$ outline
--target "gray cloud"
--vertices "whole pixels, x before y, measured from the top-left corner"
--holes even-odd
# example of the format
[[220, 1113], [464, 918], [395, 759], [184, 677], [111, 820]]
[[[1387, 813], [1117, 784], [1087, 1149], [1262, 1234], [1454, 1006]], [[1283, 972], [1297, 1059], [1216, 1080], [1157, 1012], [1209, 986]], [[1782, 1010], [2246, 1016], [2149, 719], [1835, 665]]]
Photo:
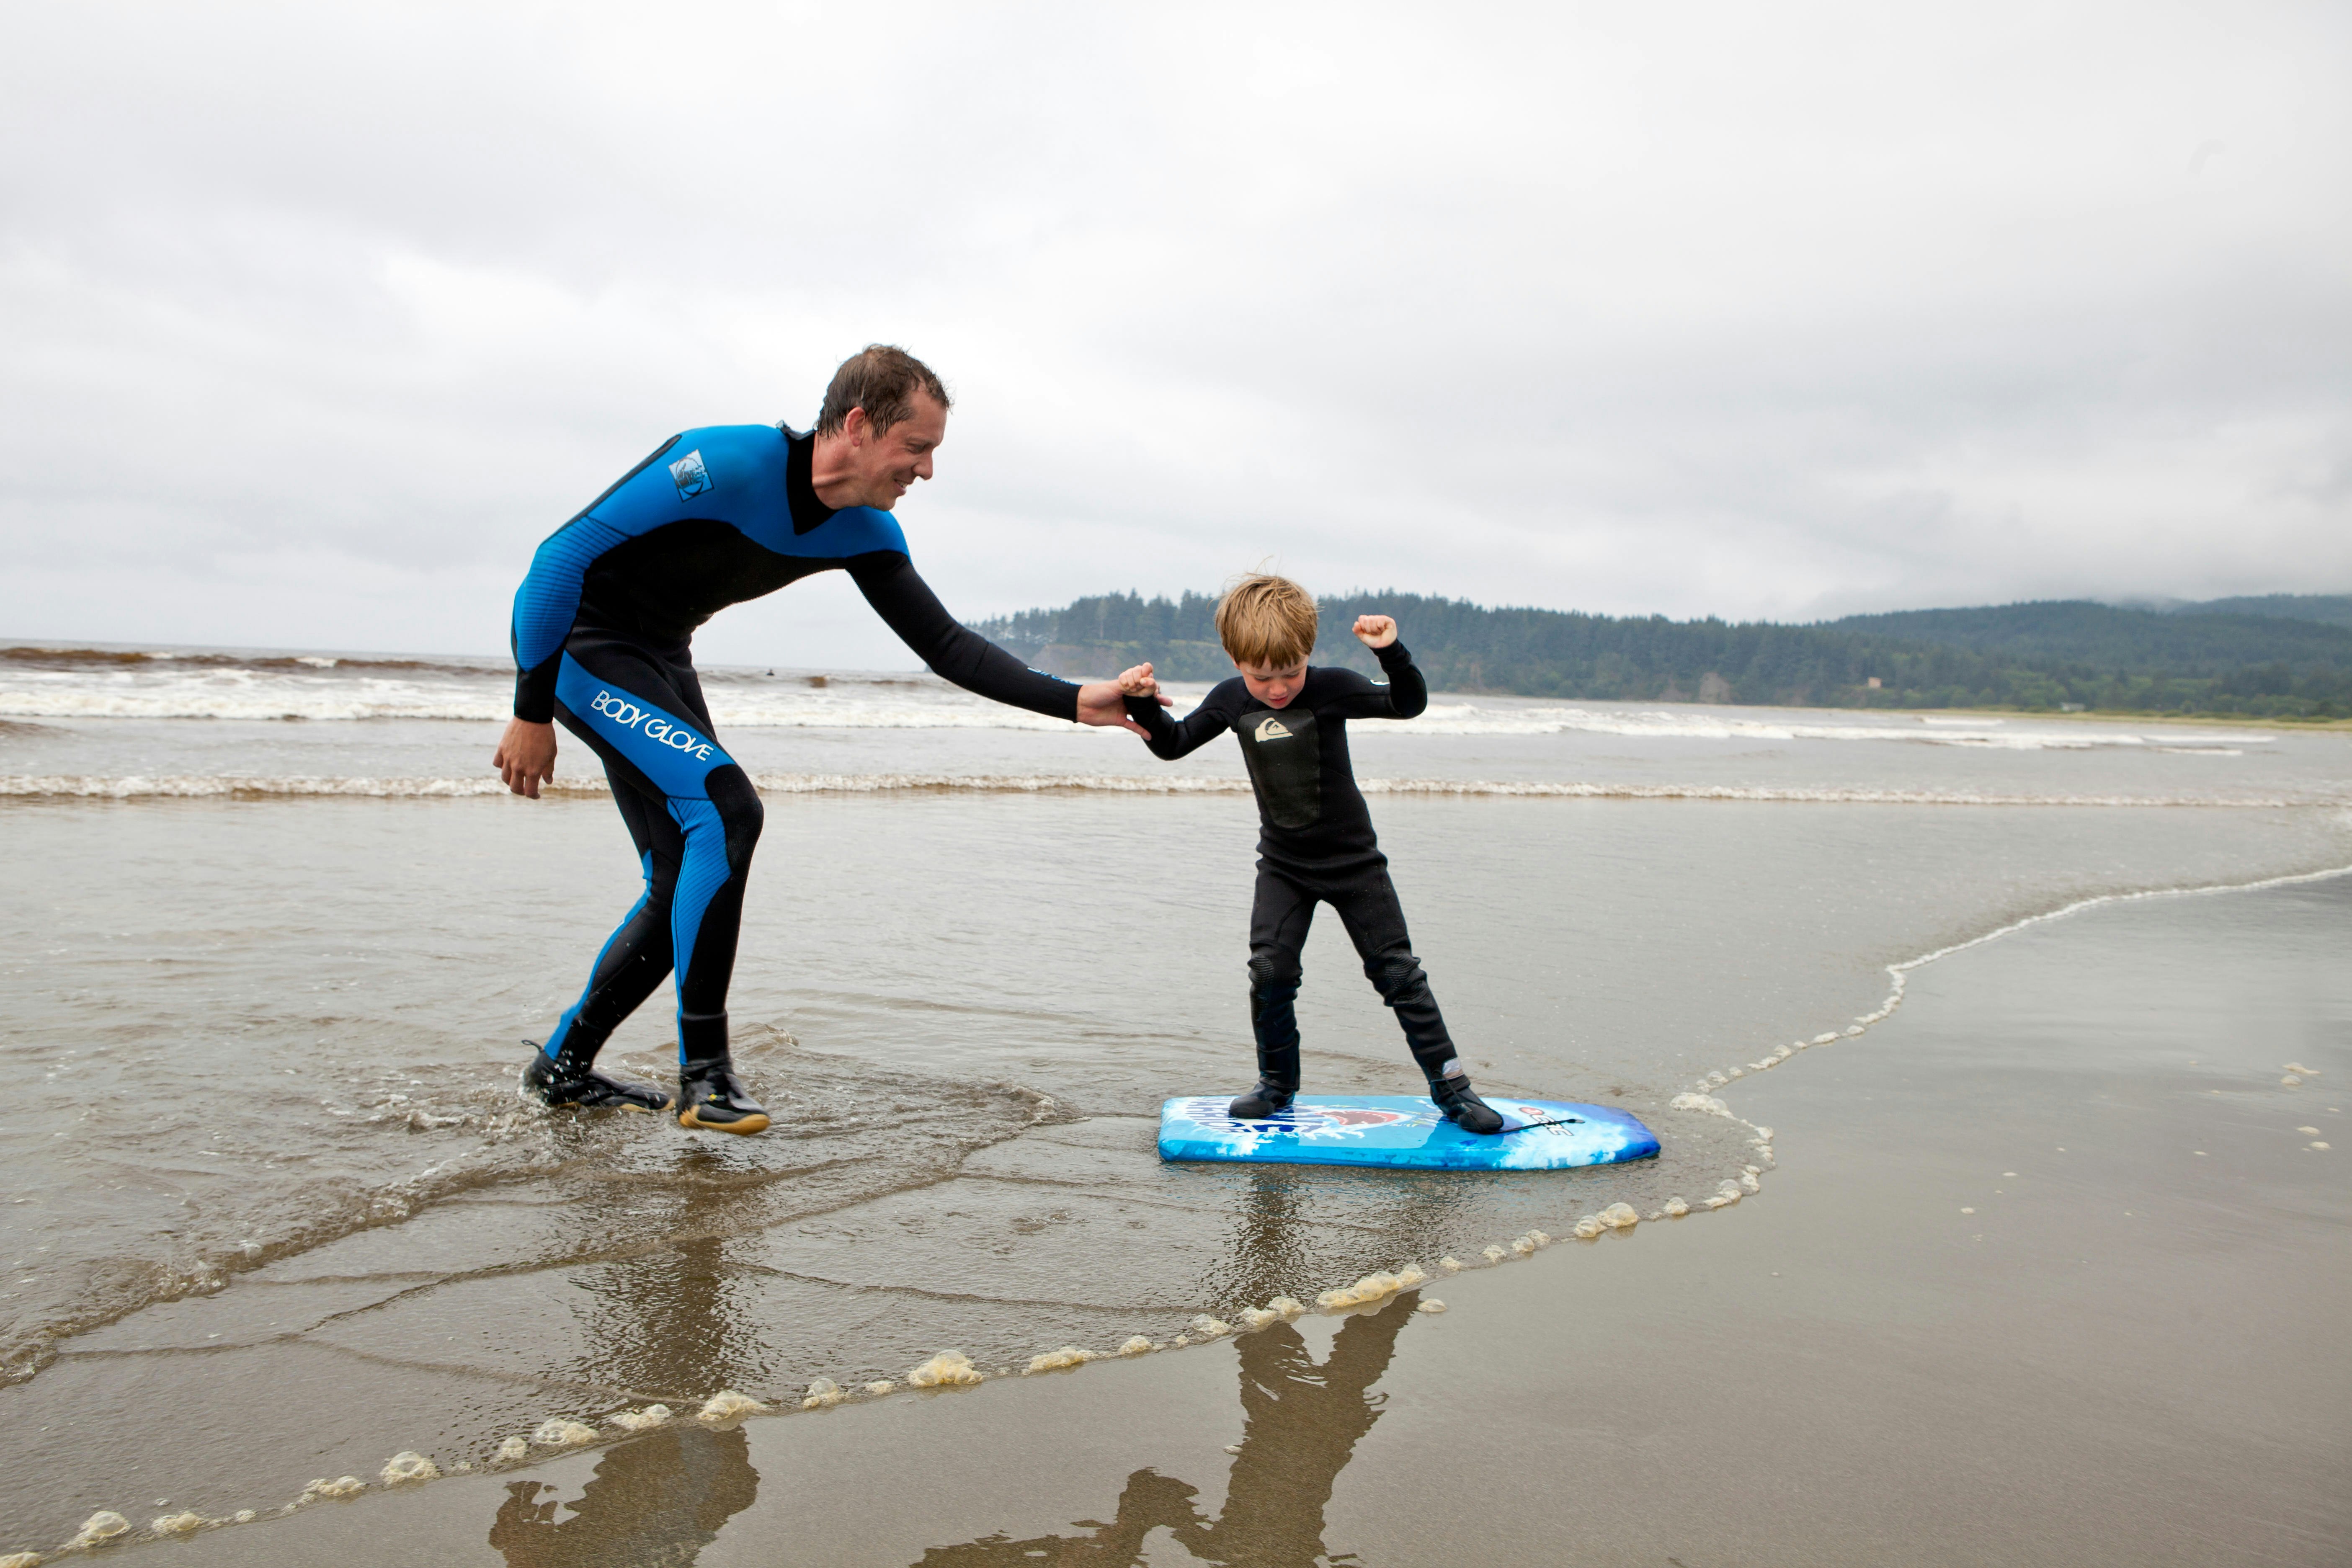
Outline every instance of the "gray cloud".
[[[919, 560], [954, 608], [973, 616], [1105, 588], [1201, 586], [1269, 556], [1319, 586], [1381, 585], [1596, 610], [1783, 616], [2047, 595], [2203, 594], [2352, 587], [2349, 22], [2337, 7], [1302, 8], [127, 6], [87, 5], [21, 13], [0, 76], [0, 121], [17, 153], [0, 173], [0, 431], [5, 634], [493, 650], [530, 545], [659, 439], [690, 424], [807, 416], [834, 362], [868, 339], [904, 341], [948, 373], [961, 401], [939, 480], [903, 508]], [[710, 658], [906, 663], [850, 594], [805, 585], [713, 624]]]

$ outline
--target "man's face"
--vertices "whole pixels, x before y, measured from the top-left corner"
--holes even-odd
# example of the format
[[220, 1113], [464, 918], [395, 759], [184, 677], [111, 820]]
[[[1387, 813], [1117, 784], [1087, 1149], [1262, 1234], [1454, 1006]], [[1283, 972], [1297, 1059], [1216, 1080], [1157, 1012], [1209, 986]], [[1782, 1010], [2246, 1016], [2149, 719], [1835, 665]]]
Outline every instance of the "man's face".
[[1306, 660], [1302, 659], [1294, 664], [1280, 667], [1235, 662], [1250, 696], [1270, 708], [1281, 710], [1293, 700], [1302, 688], [1307, 666]]
[[912, 397], [909, 416], [878, 435], [861, 409], [852, 409], [845, 426], [857, 495], [848, 503], [890, 511], [917, 479], [929, 479], [934, 474], [932, 453], [944, 438], [948, 410], [919, 389]]

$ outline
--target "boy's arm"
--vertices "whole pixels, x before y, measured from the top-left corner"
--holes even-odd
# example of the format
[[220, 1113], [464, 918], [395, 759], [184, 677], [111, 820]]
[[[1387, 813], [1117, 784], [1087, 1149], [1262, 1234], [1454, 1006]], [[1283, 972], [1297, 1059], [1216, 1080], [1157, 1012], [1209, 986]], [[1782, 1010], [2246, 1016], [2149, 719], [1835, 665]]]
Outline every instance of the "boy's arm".
[[1224, 685], [1214, 688], [1202, 704], [1181, 721], [1173, 719], [1159, 696], [1125, 696], [1124, 702], [1128, 716], [1142, 727], [1147, 745], [1158, 759], [1172, 761], [1182, 757], [1229, 730], [1234, 714]]
[[1411, 719], [1421, 714], [1427, 708], [1427, 689], [1424, 679], [1402, 642], [1393, 640], [1372, 649], [1390, 682], [1386, 687], [1378, 686], [1351, 671], [1339, 670], [1356, 689], [1344, 690], [1337, 701], [1330, 705], [1347, 718]]

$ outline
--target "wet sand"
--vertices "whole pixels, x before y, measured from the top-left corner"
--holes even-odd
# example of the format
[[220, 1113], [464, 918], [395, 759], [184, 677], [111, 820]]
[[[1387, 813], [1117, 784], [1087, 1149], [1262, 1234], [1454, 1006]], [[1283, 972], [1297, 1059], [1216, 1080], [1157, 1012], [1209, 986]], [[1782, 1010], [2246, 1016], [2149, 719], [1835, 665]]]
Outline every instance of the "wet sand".
[[[1375, 1310], [1301, 1321], [1177, 1352], [708, 1429], [694, 1423], [595, 1450], [393, 1490], [117, 1554], [173, 1563], [586, 1564], [1459, 1562], [1679, 1564], [2343, 1563], [2352, 1537], [2352, 1363], [2339, 1334], [2352, 1269], [2345, 1104], [2352, 1085], [2352, 877], [2252, 892], [2112, 903], [2017, 932], [1914, 972], [1906, 1005], [1876, 1030], [1724, 1091], [1739, 1115], [1774, 1128], [1780, 1163], [1743, 1203], [1441, 1279]], [[332, 1405], [324, 1385], [265, 1391], [291, 1420]]]

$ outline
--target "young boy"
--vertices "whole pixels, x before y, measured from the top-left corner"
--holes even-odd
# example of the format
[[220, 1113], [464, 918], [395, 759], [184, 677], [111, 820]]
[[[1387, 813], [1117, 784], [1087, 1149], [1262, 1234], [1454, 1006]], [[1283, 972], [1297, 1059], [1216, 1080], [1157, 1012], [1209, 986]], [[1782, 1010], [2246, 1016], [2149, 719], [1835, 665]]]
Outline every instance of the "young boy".
[[1498, 1133], [1503, 1119], [1472, 1090], [1409, 940], [1404, 921], [1349, 758], [1345, 725], [1349, 718], [1411, 719], [1426, 709], [1427, 689], [1388, 616], [1360, 616], [1353, 634], [1374, 651], [1391, 682], [1385, 689], [1348, 669], [1307, 665], [1318, 632], [1316, 603], [1298, 584], [1259, 574], [1238, 580], [1221, 599], [1215, 619], [1221, 640], [1240, 675], [1219, 685], [1181, 722], [1165, 714], [1150, 664], [1131, 668], [1118, 679], [1129, 714], [1147, 728], [1150, 749], [1163, 760], [1178, 759], [1230, 730], [1239, 739], [1261, 812], [1260, 852], [1251, 926], [1251, 1006], [1261, 1079], [1255, 1088], [1230, 1103], [1236, 1119], [1265, 1119], [1288, 1107], [1300, 1087], [1299, 1037], [1295, 1013], [1303, 945], [1318, 900], [1332, 905], [1363, 961], [1365, 973], [1396, 1016], [1438, 1110], [1467, 1131]]

